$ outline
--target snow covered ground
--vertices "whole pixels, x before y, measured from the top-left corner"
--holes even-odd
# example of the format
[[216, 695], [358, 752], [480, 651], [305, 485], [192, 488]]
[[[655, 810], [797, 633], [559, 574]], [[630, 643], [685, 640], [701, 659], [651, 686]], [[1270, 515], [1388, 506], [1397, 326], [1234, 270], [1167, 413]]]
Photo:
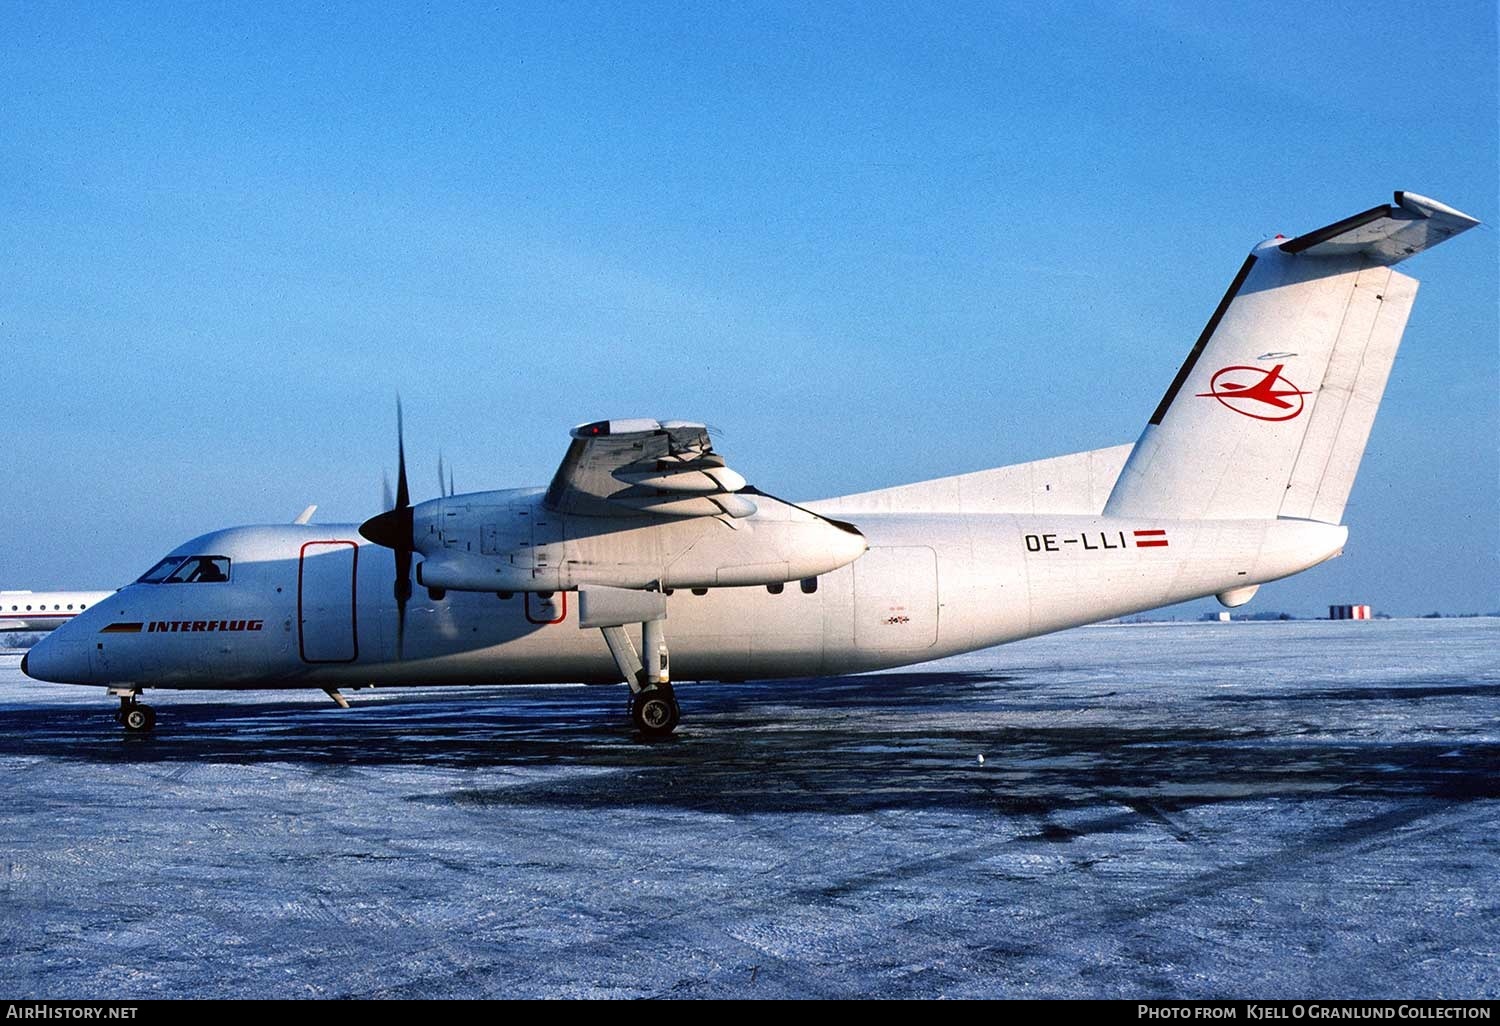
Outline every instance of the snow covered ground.
[[1196, 624], [1089, 628], [891, 673], [796, 682], [679, 687], [686, 720], [676, 739], [648, 745], [627, 729], [623, 687], [360, 691], [345, 712], [320, 695], [150, 693], [160, 718], [155, 737], [124, 738], [101, 690], [39, 684], [19, 675], [17, 653], [0, 655], [0, 982], [11, 997], [316, 996], [973, 996], [1500, 997], [1500, 620]]

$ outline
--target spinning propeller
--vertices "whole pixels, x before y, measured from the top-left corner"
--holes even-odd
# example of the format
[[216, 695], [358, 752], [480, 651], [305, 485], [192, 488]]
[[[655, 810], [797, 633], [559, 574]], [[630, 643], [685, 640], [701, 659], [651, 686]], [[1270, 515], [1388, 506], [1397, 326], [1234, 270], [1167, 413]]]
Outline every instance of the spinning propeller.
[[397, 399], [398, 447], [398, 470], [396, 495], [393, 503], [389, 494], [389, 484], [385, 481], [385, 498], [391, 508], [365, 521], [359, 528], [360, 534], [373, 543], [392, 549], [395, 556], [395, 573], [394, 594], [396, 599], [398, 616], [396, 647], [397, 659], [403, 659], [406, 607], [413, 593], [411, 574], [414, 547], [413, 528], [414, 518], [409, 493], [404, 451], [404, 435], [401, 404]]

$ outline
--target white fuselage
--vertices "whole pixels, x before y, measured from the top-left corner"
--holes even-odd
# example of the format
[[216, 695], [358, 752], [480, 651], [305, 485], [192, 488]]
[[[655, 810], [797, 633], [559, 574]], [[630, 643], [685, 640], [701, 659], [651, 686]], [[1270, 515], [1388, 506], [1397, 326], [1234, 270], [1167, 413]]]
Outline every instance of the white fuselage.
[[21, 631], [34, 632], [51, 631], [113, 593], [109, 591], [60, 591], [38, 592], [26, 590], [0, 591], [0, 631], [13, 632]]
[[1408, 257], [1476, 226], [1477, 220], [1425, 197], [1398, 191], [1392, 201], [1292, 239], [1268, 239], [1252, 249], [1133, 446], [1111, 447], [796, 505], [752, 487], [715, 452], [701, 422], [618, 418], [579, 425], [548, 488], [512, 489], [410, 502], [399, 401], [397, 405], [397, 488], [388, 508], [360, 524], [247, 527], [215, 532], [186, 543], [123, 590], [96, 602], [28, 652], [21, 670], [46, 681], [122, 686], [122, 724], [150, 730], [153, 714], [133, 701], [141, 687], [222, 688], [631, 681], [633, 720], [647, 733], [669, 733], [679, 716], [670, 680], [740, 680], [858, 672], [915, 663], [1211, 595], [1230, 607], [1246, 602], [1260, 585], [1307, 569], [1342, 552], [1348, 529], [1339, 525], [1416, 292], [1416, 281], [1391, 269]]
[[[857, 519], [870, 548], [850, 565], [800, 584], [671, 591], [665, 630], [676, 680], [742, 680], [856, 672], [914, 663], [1269, 581], [1306, 569], [1340, 552], [1348, 531], [1343, 526], [1284, 520], [1182, 522], [1072, 515], [868, 514]], [[447, 592], [438, 599], [419, 586], [408, 606], [403, 659], [397, 661], [392, 552], [367, 541], [349, 524], [235, 528], [206, 535], [179, 548], [178, 553], [224, 556], [231, 561], [230, 581], [129, 585], [32, 649], [28, 674], [59, 682], [181, 688], [312, 687], [620, 681], [620, 675], [599, 630], [579, 628], [576, 592]]]
[[[1416, 294], [1416, 283], [1393, 266], [1476, 225], [1479, 220], [1416, 193], [1396, 192], [1395, 200], [1294, 238], [1266, 240], [1251, 251], [1136, 443], [794, 505], [753, 488], [715, 452], [705, 424], [680, 420], [616, 419], [578, 425], [547, 489], [505, 489], [410, 502], [400, 404], [396, 408], [398, 487], [386, 509], [359, 524], [232, 527], [188, 541], [125, 588], [91, 604], [23, 657], [22, 672], [47, 681], [121, 685], [121, 724], [149, 730], [154, 713], [132, 700], [141, 687], [210, 688], [631, 681], [631, 718], [648, 734], [670, 732], [679, 714], [669, 683], [847, 673], [915, 663], [1209, 595], [1236, 607], [1266, 584], [1339, 555], [1349, 534], [1341, 521]], [[631, 648], [630, 625], [639, 629], [641, 658]]]

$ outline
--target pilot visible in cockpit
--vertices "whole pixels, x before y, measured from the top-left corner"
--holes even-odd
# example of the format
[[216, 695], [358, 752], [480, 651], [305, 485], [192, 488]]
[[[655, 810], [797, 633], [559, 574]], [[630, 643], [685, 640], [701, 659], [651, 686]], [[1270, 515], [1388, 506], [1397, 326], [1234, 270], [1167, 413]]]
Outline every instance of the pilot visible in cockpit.
[[211, 583], [228, 581], [227, 577], [212, 558], [201, 558], [196, 568], [186, 580], [193, 583]]

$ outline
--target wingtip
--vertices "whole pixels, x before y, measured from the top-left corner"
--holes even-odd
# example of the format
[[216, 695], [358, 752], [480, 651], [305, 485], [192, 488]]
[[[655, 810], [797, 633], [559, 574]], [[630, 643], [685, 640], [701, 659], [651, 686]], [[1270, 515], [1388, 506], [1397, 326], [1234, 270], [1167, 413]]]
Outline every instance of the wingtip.
[[1394, 193], [1394, 202], [1396, 206], [1423, 217], [1448, 220], [1461, 224], [1465, 227], [1471, 227], [1481, 223], [1478, 219], [1446, 204], [1409, 191], [1399, 190]]

